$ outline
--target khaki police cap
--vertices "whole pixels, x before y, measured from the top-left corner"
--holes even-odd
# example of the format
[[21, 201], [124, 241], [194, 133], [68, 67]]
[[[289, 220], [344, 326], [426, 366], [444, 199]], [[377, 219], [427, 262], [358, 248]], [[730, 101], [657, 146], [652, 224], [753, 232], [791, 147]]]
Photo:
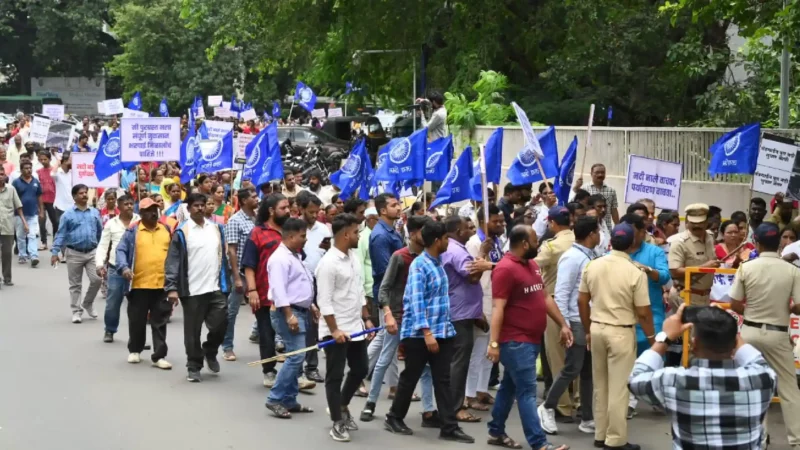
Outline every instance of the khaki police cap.
[[704, 222], [708, 219], [709, 206], [705, 204], [699, 203], [694, 204], [689, 204], [685, 209], [686, 222], [699, 223]]

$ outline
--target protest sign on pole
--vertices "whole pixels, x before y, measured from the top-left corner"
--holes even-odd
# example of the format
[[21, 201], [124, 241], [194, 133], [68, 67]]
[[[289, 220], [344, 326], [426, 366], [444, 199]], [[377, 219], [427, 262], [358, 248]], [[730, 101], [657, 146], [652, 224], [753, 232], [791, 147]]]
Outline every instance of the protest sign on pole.
[[239, 133], [237, 137], [237, 151], [235, 155], [235, 163], [240, 164], [246, 162], [246, 146], [254, 139], [256, 135], [250, 134]]
[[167, 161], [176, 161], [180, 159], [181, 134], [180, 125], [180, 118], [176, 117], [163, 118], [159, 117], [150, 117], [146, 118], [123, 118], [120, 125], [121, 151], [121, 162]]
[[121, 98], [116, 99], [104, 100], [102, 111], [98, 107], [100, 114], [111, 115], [118, 115], [123, 114], [125, 107], [123, 102]]
[[122, 116], [124, 118], [145, 118], [149, 117], [149, 113], [141, 111], [133, 110], [126, 108], [124, 108]]
[[48, 117], [53, 120], [57, 120], [59, 121], [64, 119], [64, 105], [52, 104], [42, 104], [42, 114]]
[[210, 106], [214, 107], [218, 107], [222, 105], [223, 101], [223, 96], [221, 95], [209, 95], [207, 99], [207, 104]]
[[233, 122], [222, 121], [206, 120], [204, 122], [208, 135], [208, 140], [218, 140], [222, 139], [225, 135], [233, 129]]
[[316, 109], [312, 110], [311, 116], [315, 118], [325, 118], [326, 116], [326, 111], [322, 108], [318, 108], [320, 109]]
[[679, 206], [683, 164], [675, 163], [633, 155], [630, 155], [626, 181], [625, 198], [625, 203], [634, 203], [641, 199], [648, 198], [653, 200], [659, 208], [664, 209], [678, 210]]
[[257, 118], [257, 114], [254, 109], [247, 109], [249, 110], [242, 111], [240, 116], [242, 120], [248, 121], [250, 120], [254, 120]]
[[[762, 137], [757, 160], [756, 170], [753, 176], [752, 185], [752, 190], [770, 195], [788, 192], [792, 197], [792, 191], [797, 191], [800, 186], [800, 180], [794, 177], [793, 172], [800, 176], [800, 168], [797, 161], [798, 149], [797, 143], [788, 138], [764, 133]], [[791, 180], [795, 179], [794, 190]]]
[[231, 114], [230, 110], [223, 107], [214, 107], [213, 109], [214, 113], [212, 114], [216, 117], [221, 118], [227, 118], [231, 117]]
[[45, 147], [54, 147], [62, 149], [67, 149], [71, 143], [74, 124], [68, 122], [54, 121], [50, 121], [50, 125], [48, 129], [48, 133], [45, 144]]
[[328, 116], [329, 118], [338, 117], [342, 117], [343, 115], [342, 108], [330, 108], [328, 111]]
[[28, 140], [32, 142], [44, 145], [46, 144], [51, 120], [41, 115], [34, 115], [30, 129]]
[[97, 179], [95, 172], [94, 161], [96, 153], [92, 152], [80, 152], [78, 153], [72, 153], [71, 157], [72, 165], [71, 173], [73, 186], [79, 184], [83, 184], [90, 188], [115, 188], [119, 187], [119, 175], [116, 174], [101, 181]]

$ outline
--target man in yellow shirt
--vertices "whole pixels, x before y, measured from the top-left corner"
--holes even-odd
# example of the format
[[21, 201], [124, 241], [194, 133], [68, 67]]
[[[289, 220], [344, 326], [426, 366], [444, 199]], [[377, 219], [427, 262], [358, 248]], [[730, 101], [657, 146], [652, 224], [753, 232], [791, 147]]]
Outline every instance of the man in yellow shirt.
[[166, 225], [158, 222], [158, 206], [150, 197], [140, 201], [140, 210], [141, 222], [132, 225], [125, 233], [117, 248], [116, 258], [117, 270], [130, 284], [127, 297], [128, 301], [129, 340], [128, 345], [129, 354], [128, 363], [137, 363], [141, 361], [140, 354], [144, 348], [146, 340], [146, 327], [149, 312], [153, 341], [153, 352], [151, 357], [153, 366], [166, 370], [172, 369], [172, 365], [164, 359], [167, 353], [166, 334], [167, 323], [172, 307], [166, 296], [164, 288], [165, 280], [165, 263], [172, 233]]

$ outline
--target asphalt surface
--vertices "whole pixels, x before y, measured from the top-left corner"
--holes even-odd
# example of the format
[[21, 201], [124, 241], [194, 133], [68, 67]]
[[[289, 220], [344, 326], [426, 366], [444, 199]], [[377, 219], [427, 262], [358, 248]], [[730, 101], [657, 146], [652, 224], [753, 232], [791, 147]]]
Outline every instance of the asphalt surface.
[[[204, 382], [195, 385], [186, 381], [181, 308], [177, 308], [168, 330], [169, 360], [175, 367], [169, 372], [150, 367], [148, 351], [139, 365], [127, 364], [127, 319], [123, 302], [120, 330], [112, 344], [102, 343], [104, 301], [101, 297], [94, 303], [100, 319], [71, 324], [66, 267], [51, 268], [44, 260], [38, 269], [13, 264], [15, 286], [0, 289], [0, 450], [100, 449], [241, 449], [334, 447], [328, 433], [331, 424], [325, 413], [324, 386], [320, 385], [310, 394], [301, 394], [301, 403], [314, 408], [315, 413], [282, 420], [272, 417], [263, 405], [267, 394], [259, 369], [246, 366], [245, 362], [259, 359], [258, 347], [247, 340], [254, 317], [247, 306], [240, 309], [236, 326], [235, 349], [239, 361], [231, 362], [220, 360], [223, 369], [218, 376], [203, 370]], [[462, 424], [465, 431], [476, 438], [476, 445], [458, 444], [437, 440], [438, 431], [420, 428], [420, 402], [414, 403], [406, 421], [414, 430], [414, 436], [397, 436], [384, 431], [381, 420], [359, 424], [361, 429], [352, 433], [351, 448], [405, 449], [410, 448], [485, 448], [487, 413], [473, 413], [484, 418], [480, 424]], [[670, 450], [669, 421], [640, 402], [639, 415], [629, 422], [629, 440], [645, 449]], [[580, 433], [576, 424], [560, 424], [560, 435], [551, 438], [554, 443], [567, 443], [574, 449], [591, 449], [593, 436]], [[788, 448], [779, 407], [773, 406], [769, 416], [774, 449]], [[508, 432], [516, 441], [525, 443], [516, 408], [510, 415]], [[385, 390], [377, 407], [380, 418], [390, 405]], [[357, 416], [365, 399], [355, 398], [350, 408]]]

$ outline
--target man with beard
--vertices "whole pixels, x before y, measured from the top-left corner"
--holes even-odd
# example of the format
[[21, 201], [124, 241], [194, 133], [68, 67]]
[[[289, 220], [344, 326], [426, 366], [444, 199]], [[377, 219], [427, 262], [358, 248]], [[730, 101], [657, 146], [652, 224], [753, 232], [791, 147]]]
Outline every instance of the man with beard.
[[747, 241], [754, 244], [754, 232], [763, 222], [767, 212], [766, 200], [756, 197], [751, 200], [749, 207], [749, 228], [747, 231]]
[[322, 186], [322, 174], [318, 169], [314, 169], [309, 174], [307, 191], [313, 194], [321, 200], [323, 208], [331, 204], [333, 195], [337, 193], [330, 185]]
[[288, 198], [292, 198], [297, 196], [302, 189], [296, 182], [298, 173], [302, 180], [302, 171], [298, 169], [294, 169], [290, 172], [287, 171], [284, 177], [284, 185], [282, 191], [283, 195]]

